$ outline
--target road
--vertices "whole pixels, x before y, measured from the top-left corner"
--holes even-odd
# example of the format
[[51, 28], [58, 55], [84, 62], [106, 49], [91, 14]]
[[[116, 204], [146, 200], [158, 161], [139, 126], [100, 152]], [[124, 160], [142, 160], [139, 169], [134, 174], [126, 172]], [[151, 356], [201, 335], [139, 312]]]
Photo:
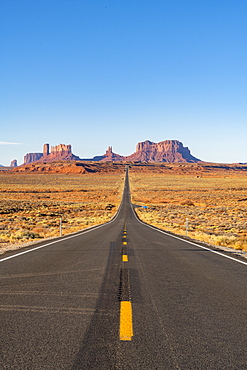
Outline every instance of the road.
[[18, 252], [10, 252], [1, 256], [0, 266], [1, 276], [1, 369], [74, 369], [247, 369], [246, 341], [247, 337], [247, 264], [239, 260], [231, 259], [147, 226], [136, 219], [131, 205], [127, 172], [123, 199], [118, 213], [114, 220], [102, 226], [50, 242], [46, 241]]

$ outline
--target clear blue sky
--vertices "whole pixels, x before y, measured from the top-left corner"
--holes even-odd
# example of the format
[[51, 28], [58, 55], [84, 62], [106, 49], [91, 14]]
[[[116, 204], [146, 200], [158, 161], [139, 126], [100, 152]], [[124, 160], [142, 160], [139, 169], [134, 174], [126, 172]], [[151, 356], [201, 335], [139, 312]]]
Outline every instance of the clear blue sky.
[[148, 0], [124, 0], [3, 0], [1, 4], [0, 21], [0, 126], [0, 164], [8, 166], [11, 160], [17, 159], [19, 164], [23, 163], [23, 156], [29, 152], [40, 152], [44, 143], [57, 144], [72, 144], [73, 153], [83, 158], [103, 154], [109, 145], [113, 146], [113, 151], [123, 155], [133, 154], [137, 142], [148, 140], [156, 142], [171, 139], [179, 140], [189, 147], [193, 155], [205, 161], [222, 162], [247, 162], [247, 0]]

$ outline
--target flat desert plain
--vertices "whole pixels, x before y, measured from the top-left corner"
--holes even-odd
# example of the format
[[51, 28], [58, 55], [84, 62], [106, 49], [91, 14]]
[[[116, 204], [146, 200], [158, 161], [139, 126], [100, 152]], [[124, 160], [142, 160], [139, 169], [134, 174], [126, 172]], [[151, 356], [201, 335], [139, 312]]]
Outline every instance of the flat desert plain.
[[[60, 223], [62, 218], [62, 235], [68, 234], [110, 220], [116, 212], [120, 204], [124, 182], [124, 171], [126, 164], [122, 163], [71, 164], [65, 163], [56, 164], [41, 164], [19, 167], [15, 170], [0, 172], [0, 254], [9, 249], [15, 249], [28, 243], [46, 238], [60, 236]], [[143, 164], [131, 163], [129, 168], [132, 202], [136, 205], [135, 210], [140, 219], [147, 223], [168, 231], [193, 238], [213, 245], [233, 248], [247, 252], [247, 165], [227, 165], [229, 166], [202, 164]], [[79, 173], [72, 172], [79, 169]]]
[[182, 235], [187, 235], [194, 239], [218, 246], [228, 247], [240, 250], [247, 251], [247, 173], [244, 169], [236, 170], [230, 167], [224, 169], [217, 167], [209, 170], [205, 167], [197, 171], [198, 165], [182, 165], [178, 165], [170, 169], [166, 167], [152, 172], [140, 167], [138, 172], [130, 171], [132, 202], [137, 205], [135, 209], [140, 219], [147, 223], [171, 232]]
[[62, 217], [62, 235], [68, 234], [96, 224], [100, 224], [110, 220], [115, 213], [120, 203], [123, 189], [124, 173], [110, 173], [106, 174], [102, 173], [86, 174], [50, 174], [22, 173], [6, 171], [0, 174], [0, 253], [10, 249], [16, 249], [18, 245], [22, 245], [28, 242], [45, 238], [55, 237], [60, 235], [60, 221]]

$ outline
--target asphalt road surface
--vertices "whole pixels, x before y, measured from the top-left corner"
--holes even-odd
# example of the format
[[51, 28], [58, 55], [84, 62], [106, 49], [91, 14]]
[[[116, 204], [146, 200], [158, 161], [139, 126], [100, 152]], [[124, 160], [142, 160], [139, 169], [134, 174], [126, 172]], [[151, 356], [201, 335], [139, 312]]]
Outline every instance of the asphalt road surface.
[[114, 220], [102, 226], [73, 235], [63, 237], [51, 242], [47, 241], [17, 252], [8, 252], [1, 256], [0, 266], [1, 276], [1, 356], [0, 369], [46, 369], [238, 369], [247, 369], [247, 263], [228, 256], [221, 255], [149, 227], [136, 219], [130, 202], [128, 178], [127, 173], [122, 204]]

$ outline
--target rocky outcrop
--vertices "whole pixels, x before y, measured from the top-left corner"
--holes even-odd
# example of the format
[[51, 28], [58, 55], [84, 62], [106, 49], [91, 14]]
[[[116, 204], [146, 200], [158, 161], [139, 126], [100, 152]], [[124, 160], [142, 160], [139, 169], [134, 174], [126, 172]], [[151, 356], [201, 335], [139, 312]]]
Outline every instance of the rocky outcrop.
[[108, 161], [123, 161], [124, 157], [120, 155], [115, 153], [112, 150], [112, 148], [113, 147], [109, 146], [102, 158], [101, 161], [107, 162]]
[[43, 150], [43, 156], [49, 155], [50, 151], [49, 153], [49, 145], [47, 142], [45, 145], [44, 143]]
[[72, 145], [60, 144], [56, 146], [51, 146], [51, 153], [49, 148], [49, 144], [44, 144], [43, 149], [43, 153], [29, 153], [25, 155], [24, 160], [24, 164], [28, 164], [34, 162], [40, 161], [44, 162], [45, 161], [47, 162], [65, 160], [80, 160], [80, 158], [72, 153], [71, 146]]
[[60, 145], [54, 146], [51, 147], [51, 153], [49, 153], [55, 156], [64, 156], [72, 154], [71, 147], [71, 145], [61, 144]]
[[176, 140], [168, 140], [157, 143], [152, 142], [147, 140], [143, 142], [138, 143], [136, 147], [136, 152], [131, 155], [123, 158], [127, 161], [142, 162], [192, 162], [190, 163], [201, 161], [195, 157], [191, 155], [190, 150], [186, 147], [184, 147], [182, 143]]
[[101, 156], [97, 156], [90, 159], [83, 159], [83, 161], [112, 162], [116, 161], [135, 162], [165, 162], [172, 163], [176, 162], [189, 163], [199, 162], [199, 159], [191, 155], [190, 150], [177, 140], [168, 140], [156, 143], [146, 140], [146, 141], [138, 143], [136, 147], [136, 152], [128, 156], [122, 156], [113, 152], [111, 146], [108, 147], [105, 154]]
[[113, 152], [111, 146], [109, 146], [105, 153], [105, 154], [98, 156], [93, 157], [93, 158], [82, 159], [82, 161], [105, 162], [123, 161], [124, 159], [124, 157], [120, 155]]
[[[51, 146], [51, 152], [48, 154], [44, 154], [42, 158], [42, 161], [49, 161], [68, 160], [80, 160], [80, 158], [72, 153], [71, 145], [61, 144], [60, 144], [56, 146]], [[44, 147], [44, 151], [47, 152], [47, 147]]]
[[17, 167], [17, 160], [15, 159], [12, 161], [11, 162], [10, 167]]
[[199, 162], [199, 159], [191, 155], [190, 150], [177, 140], [168, 140], [156, 143], [146, 140], [146, 141], [138, 143], [136, 147], [136, 152], [128, 156], [122, 156], [113, 152], [112, 148], [110, 145], [104, 155], [94, 157], [90, 159], [81, 159], [73, 154], [72, 151], [71, 145], [61, 144], [55, 146], [51, 146], [51, 151], [49, 144], [44, 144], [43, 153], [28, 153], [24, 158], [24, 164], [40, 161], [45, 162], [68, 160], [90, 161], [97, 162], [95, 161], [110, 162], [122, 161], [131, 162], [167, 162], [171, 163], [176, 162]]
[[43, 153], [27, 153], [24, 157], [24, 164], [27, 164], [40, 160], [40, 159], [43, 155]]

